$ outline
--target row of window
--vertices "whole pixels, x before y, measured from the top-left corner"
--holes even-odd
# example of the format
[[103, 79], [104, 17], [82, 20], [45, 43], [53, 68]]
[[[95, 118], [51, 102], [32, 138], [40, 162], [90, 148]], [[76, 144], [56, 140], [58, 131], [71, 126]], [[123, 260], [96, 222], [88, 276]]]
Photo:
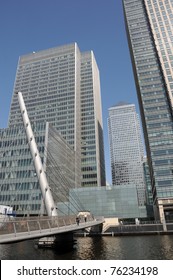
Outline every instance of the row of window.
[[154, 162], [155, 166], [164, 165], [169, 165], [173, 164], [173, 159], [163, 159], [159, 160], [155, 160]]
[[19, 191], [36, 189], [40, 189], [38, 182], [20, 182], [22, 183], [9, 184], [11, 183], [7, 184], [9, 183], [5, 184], [2, 184], [0, 190], [3, 191]]
[[35, 177], [36, 175], [35, 171], [31, 170], [26, 170], [24, 171], [20, 171], [4, 172], [0, 172], [0, 179], [10, 179], [25, 178]]
[[41, 194], [38, 195], [37, 193], [35, 194], [29, 194], [23, 193], [25, 194], [20, 194], [12, 195], [8, 194], [0, 195], [0, 201], [25, 201], [32, 200], [30, 201], [37, 200], [41, 200]]
[[93, 179], [91, 178], [97, 178], [97, 174], [96, 173], [94, 174], [83, 174], [82, 178], [83, 176], [83, 179], [91, 179], [89, 178]]

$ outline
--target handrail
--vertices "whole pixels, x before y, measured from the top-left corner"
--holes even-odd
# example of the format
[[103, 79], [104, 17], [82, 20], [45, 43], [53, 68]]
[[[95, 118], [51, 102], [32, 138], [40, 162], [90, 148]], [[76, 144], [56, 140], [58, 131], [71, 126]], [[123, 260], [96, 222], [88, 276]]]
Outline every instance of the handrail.
[[63, 234], [66, 232], [75, 232], [82, 229], [88, 228], [92, 228], [92, 227], [103, 223], [105, 221], [102, 219], [91, 219], [86, 221], [82, 219], [78, 225], [75, 217], [68, 217], [60, 218], [56, 217], [50, 218], [48, 219], [35, 219], [15, 220], [6, 222], [0, 224], [0, 244], [5, 244], [17, 242], [26, 240], [30, 239], [34, 239], [49, 236], [55, 236], [58, 234]]
[[[48, 230], [50, 231], [50, 233], [53, 228], [57, 228], [69, 226], [76, 225], [76, 218], [75, 216], [61, 217], [56, 216], [50, 217], [45, 216], [41, 217], [34, 217], [16, 218], [4, 222], [0, 222], [0, 236], [3, 235], [14, 234], [15, 236], [19, 233], [27, 233], [29, 234], [34, 231], [40, 231], [40, 233], [44, 230]], [[80, 219], [80, 224], [85, 223], [84, 219]], [[89, 217], [88, 222], [93, 220], [94, 219], [90, 218]]]

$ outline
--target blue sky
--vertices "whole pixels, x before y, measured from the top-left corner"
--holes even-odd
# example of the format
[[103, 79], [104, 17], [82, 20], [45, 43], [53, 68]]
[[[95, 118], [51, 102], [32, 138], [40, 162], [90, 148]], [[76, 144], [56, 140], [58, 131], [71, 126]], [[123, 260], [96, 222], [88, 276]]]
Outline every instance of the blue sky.
[[107, 181], [111, 184], [110, 158], [109, 151], [107, 126], [108, 108], [121, 101], [125, 101], [135, 104], [138, 112], [138, 105], [136, 93], [130, 58], [125, 30], [122, 5], [121, 0], [7, 0], [0, 3], [0, 42], [1, 40], [0, 49], [0, 128], [7, 127], [7, 123], [16, 71], [19, 56], [24, 54], [70, 43], [77, 42], [81, 51], [93, 50], [100, 72], [104, 136]]

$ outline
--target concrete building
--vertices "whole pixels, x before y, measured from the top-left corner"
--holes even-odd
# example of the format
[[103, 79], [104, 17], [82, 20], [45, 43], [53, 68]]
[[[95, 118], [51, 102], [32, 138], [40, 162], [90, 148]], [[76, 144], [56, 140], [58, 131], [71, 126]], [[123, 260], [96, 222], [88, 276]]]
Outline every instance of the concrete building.
[[173, 2], [169, 0], [164, 1], [160, 0], [155, 1], [151, 0], [123, 0], [125, 20], [129, 45], [134, 73], [143, 127], [150, 173], [155, 213], [156, 218], [160, 217], [161, 221], [164, 222], [166, 217], [171, 217], [173, 210], [173, 121], [173, 113], [172, 109], [173, 105], [173, 30]]
[[109, 109], [108, 127], [109, 135], [109, 140], [111, 160], [112, 180], [113, 185], [135, 184], [137, 188], [138, 197], [138, 201], [139, 205], [144, 205], [146, 202], [146, 195], [144, 178], [143, 165], [143, 161], [144, 153], [143, 149], [142, 138], [139, 121], [138, 115], [135, 109], [135, 105], [131, 104], [125, 104], [120, 103], [110, 108]]

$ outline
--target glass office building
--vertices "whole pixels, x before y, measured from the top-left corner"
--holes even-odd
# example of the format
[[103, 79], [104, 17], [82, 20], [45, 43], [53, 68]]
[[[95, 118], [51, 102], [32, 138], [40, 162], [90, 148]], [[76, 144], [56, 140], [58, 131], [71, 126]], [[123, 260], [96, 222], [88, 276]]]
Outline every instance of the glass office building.
[[[81, 53], [76, 43], [37, 52], [26, 55], [20, 57], [18, 65], [15, 83], [14, 92], [21, 91], [23, 95], [31, 122], [46, 121], [51, 123], [59, 132], [63, 137], [74, 149], [76, 153], [76, 158], [75, 163], [76, 171], [81, 169], [82, 174], [78, 177], [79, 181], [76, 182], [76, 186], [99, 186], [101, 181], [105, 185], [105, 173], [104, 160], [101, 104], [99, 71], [92, 51], [85, 53]], [[9, 119], [9, 126], [13, 126], [21, 120], [17, 97], [13, 94]], [[81, 157], [82, 159], [82, 168], [81, 165]]]
[[89, 211], [95, 216], [103, 216], [106, 218], [113, 218], [126, 219], [133, 218], [131, 219], [140, 218], [146, 218], [147, 216], [146, 208], [144, 205], [142, 206], [139, 205], [138, 200], [137, 190], [136, 186], [132, 184], [128, 185], [124, 184], [125, 185], [109, 186], [103, 186], [90, 188], [90, 187], [74, 189], [70, 189], [69, 198], [69, 204], [67, 204], [66, 209], [62, 204], [58, 206], [59, 210], [62, 207], [64, 213], [68, 213], [68, 211], [75, 213], [76, 211], [73, 200], [77, 196], [82, 206], [84, 211]]
[[[0, 204], [9, 205], [15, 210], [17, 215], [36, 215], [45, 213], [44, 205], [42, 199], [41, 191], [31, 155], [25, 133], [23, 125], [14, 125], [16, 126], [0, 130]], [[36, 124], [33, 129], [38, 148], [47, 177], [49, 185], [52, 191], [52, 194], [56, 203], [60, 201], [68, 201], [69, 188], [75, 188], [76, 176], [80, 176], [80, 172], [76, 173], [74, 164], [75, 160], [75, 152], [59, 133], [48, 123], [41, 122]]]
[[93, 52], [86, 52], [82, 54], [81, 61], [81, 150], [82, 148], [81, 155], [82, 179], [82, 186], [86, 187], [88, 186], [105, 185], [105, 164], [104, 153], [103, 134], [102, 121], [101, 102], [100, 89], [99, 72], [95, 58]]
[[123, 0], [126, 27], [129, 45], [133, 67], [136, 85], [142, 120], [146, 146], [149, 167], [151, 179], [153, 199], [154, 203], [155, 215], [157, 218], [157, 213], [163, 223], [166, 217], [170, 216], [173, 210], [173, 113], [172, 109], [173, 89], [173, 16], [173, 2], [170, 0]]
[[143, 160], [144, 154], [142, 141], [142, 137], [140, 127], [138, 114], [137, 114], [135, 109], [135, 105], [131, 104], [120, 103], [110, 108], [109, 109], [108, 128], [109, 136], [109, 140], [111, 160], [112, 180], [113, 185], [135, 184], [137, 188], [138, 197], [138, 201], [139, 205], [144, 205], [146, 202], [146, 194], [144, 177], [143, 166]]
[[[21, 56], [18, 63], [12, 99], [8, 124], [8, 128], [0, 131], [0, 147], [2, 155], [10, 153], [18, 157], [19, 162], [12, 163], [10, 158], [3, 156], [0, 160], [0, 173], [1, 171], [0, 183], [1, 191], [7, 191], [1, 195], [0, 204], [10, 204], [12, 196], [9, 191], [11, 190], [11, 181], [6, 183], [10, 177], [14, 175], [17, 181], [12, 188], [15, 192], [21, 189], [18, 185], [19, 177], [15, 174], [20, 174], [22, 182], [27, 184], [28, 189], [31, 181], [37, 182], [37, 178], [34, 178], [34, 167], [31, 159], [27, 153], [28, 165], [32, 172], [28, 171], [28, 180], [25, 181], [26, 171], [25, 163], [27, 162], [26, 158], [22, 161], [23, 150], [27, 149], [26, 137], [24, 132], [19, 133], [24, 128], [16, 93], [21, 90], [33, 129], [41, 125], [41, 130], [35, 131], [37, 145], [41, 145], [40, 148], [44, 156], [44, 167], [50, 184], [52, 189], [56, 195], [55, 201], [58, 201], [57, 194], [60, 200], [65, 202], [68, 189], [78, 187], [105, 185], [105, 175], [102, 120], [102, 115], [99, 72], [95, 58], [92, 51], [81, 53], [76, 43], [67, 45], [53, 48]], [[26, 207], [24, 205], [29, 196], [29, 188], [28, 193], [23, 196], [17, 196], [24, 212]], [[39, 202], [33, 208], [32, 214], [36, 212], [40, 206], [40, 193], [39, 195]], [[11, 147], [15, 137], [16, 147]], [[16, 201], [14, 208], [19, 209]], [[3, 186], [8, 183], [8, 188]], [[13, 170], [14, 163], [16, 170]], [[24, 142], [26, 147], [22, 146]]]
[[146, 155], [144, 158], [143, 169], [144, 167], [144, 174], [146, 189], [146, 199], [147, 205], [153, 206], [153, 198], [152, 194], [151, 181], [148, 162]]

